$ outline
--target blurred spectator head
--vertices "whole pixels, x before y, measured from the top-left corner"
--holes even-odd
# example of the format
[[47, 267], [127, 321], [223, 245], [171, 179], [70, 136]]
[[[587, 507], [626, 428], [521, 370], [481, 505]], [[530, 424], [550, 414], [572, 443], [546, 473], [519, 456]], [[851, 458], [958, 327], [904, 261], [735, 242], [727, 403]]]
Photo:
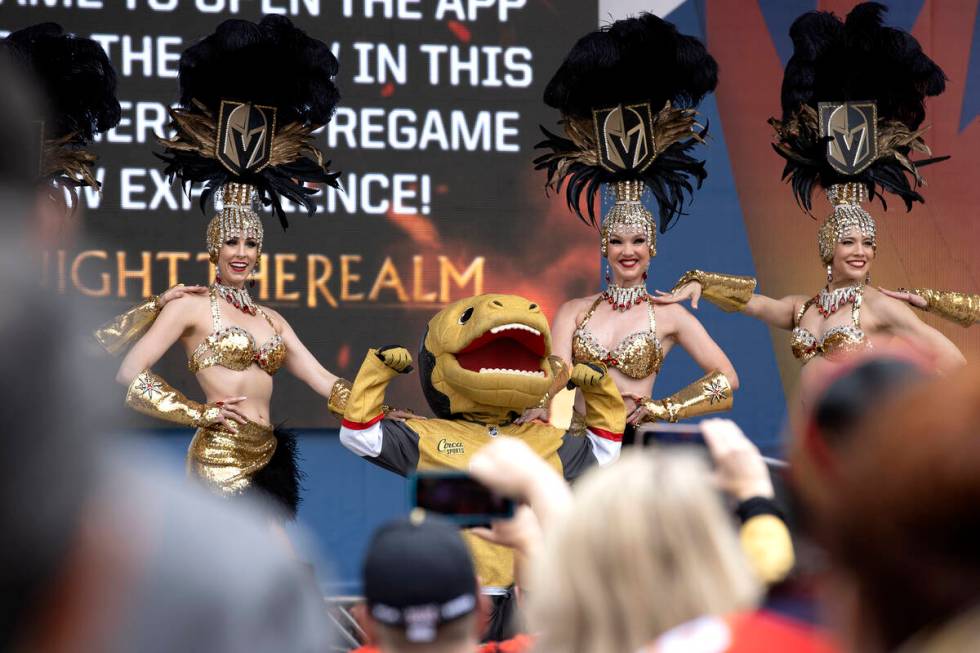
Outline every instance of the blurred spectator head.
[[704, 614], [721, 614], [751, 606], [757, 596], [757, 585], [742, 553], [730, 514], [726, 511], [705, 463], [693, 453], [667, 451], [627, 453], [614, 465], [589, 472], [575, 487], [575, 511], [557, 523], [546, 536], [546, 546], [535, 572], [531, 602], [531, 619], [541, 633], [543, 650], [554, 652], [635, 651], [672, 627]]
[[[852, 427], [859, 436], [851, 439], [845, 455], [836, 456], [832, 474], [833, 491], [813, 500], [814, 494], [804, 494], [805, 508], [814, 513], [812, 535], [827, 550], [840, 596], [829, 602], [845, 607], [845, 614], [837, 614], [853, 650], [872, 651], [893, 650], [914, 635], [935, 628], [980, 602], [980, 427], [980, 370], [969, 368], [950, 376], [897, 390], [879, 402]], [[974, 638], [966, 648], [954, 647], [947, 650], [975, 650], [980, 642]], [[979, 621], [972, 619], [974, 632]]]
[[413, 514], [411, 518], [393, 521], [378, 529], [370, 542], [363, 566], [363, 589], [366, 601], [369, 633], [384, 652], [474, 650], [482, 625], [482, 605], [471, 555], [456, 526], [438, 518]]
[[797, 417], [795, 433], [790, 442], [791, 475], [789, 480], [794, 499], [800, 499], [796, 506], [802, 526], [807, 526], [807, 511], [803, 504], [835, 500], [836, 488], [833, 478], [840, 459], [847, 457], [852, 446], [860, 446], [861, 422], [878, 406], [900, 392], [932, 376], [931, 367], [926, 360], [907, 350], [878, 349], [874, 352], [854, 357], [834, 368], [820, 382], [812, 384], [807, 410]]

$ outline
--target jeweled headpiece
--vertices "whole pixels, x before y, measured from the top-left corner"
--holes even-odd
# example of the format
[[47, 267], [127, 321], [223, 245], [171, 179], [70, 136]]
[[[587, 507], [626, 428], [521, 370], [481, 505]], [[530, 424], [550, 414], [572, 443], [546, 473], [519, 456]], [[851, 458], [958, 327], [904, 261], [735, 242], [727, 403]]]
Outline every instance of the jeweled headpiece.
[[316, 209], [313, 197], [318, 191], [307, 184], [324, 184], [339, 188], [339, 173], [329, 170], [329, 164], [314, 143], [314, 132], [330, 120], [340, 95], [333, 81], [338, 69], [338, 61], [324, 42], [311, 38], [281, 15], [270, 15], [258, 23], [241, 20], [225, 20], [214, 32], [183, 51], [179, 71], [181, 96], [179, 106], [170, 111], [175, 137], [160, 140], [165, 149], [166, 174], [184, 184], [202, 183], [201, 207], [204, 211], [210, 198], [220, 191], [222, 209], [208, 227], [208, 247], [214, 257], [212, 235], [235, 229], [261, 240], [262, 228], [256, 210], [258, 202], [274, 209], [284, 229], [289, 225], [281, 203], [282, 196], [306, 208], [311, 215]]
[[630, 235], [640, 233], [644, 234], [649, 244], [651, 257], [656, 255], [656, 228], [653, 216], [643, 205], [641, 199], [643, 188], [643, 183], [635, 181], [623, 181], [614, 183], [615, 203], [603, 219], [600, 231], [600, 250], [603, 257], [608, 257], [608, 245], [611, 234], [615, 232], [625, 235]]
[[207, 245], [211, 262], [217, 264], [219, 252], [223, 244], [233, 237], [256, 240], [257, 244], [257, 255], [261, 256], [262, 245], [264, 233], [262, 222], [257, 212], [258, 206], [258, 198], [255, 189], [247, 184], [230, 183], [223, 186], [220, 204], [216, 203], [218, 212], [209, 222], [207, 230]]
[[873, 1], [856, 5], [843, 22], [830, 12], [809, 12], [799, 17], [789, 30], [795, 50], [786, 67], [782, 87], [782, 119], [769, 119], [776, 132], [775, 151], [787, 161], [782, 176], [789, 180], [798, 203], [809, 213], [814, 189], [854, 184], [866, 190], [866, 196], [884, 201], [884, 192], [895, 194], [911, 209], [912, 203], [924, 201], [917, 189], [925, 183], [918, 168], [948, 157], [911, 160], [912, 151], [929, 156], [931, 152], [923, 140], [924, 98], [942, 93], [945, 86], [945, 74], [922, 50], [918, 42], [907, 32], [881, 24], [886, 7]]
[[[60, 25], [49, 22], [28, 27], [12, 33], [0, 42], [0, 55], [9, 58], [13, 66], [22, 71], [36, 83], [47, 105], [47, 112], [37, 124], [37, 170], [39, 179], [54, 189], [66, 189], [70, 196], [68, 209], [73, 210], [77, 205], [77, 189], [81, 187], [101, 188], [93, 172], [96, 156], [83, 148], [98, 134], [113, 128], [121, 119], [121, 108], [116, 96], [116, 74], [105, 52], [96, 41], [66, 33]], [[60, 192], [51, 195], [59, 200], [63, 197]]]
[[698, 39], [678, 33], [675, 26], [647, 12], [585, 35], [576, 43], [545, 89], [544, 102], [562, 112], [563, 137], [541, 128], [547, 139], [536, 146], [548, 152], [535, 159], [535, 169], [547, 170], [547, 187], [558, 192], [564, 184], [567, 206], [584, 222], [598, 227], [594, 203], [603, 184], [615, 185], [616, 201], [602, 225], [601, 248], [605, 256], [611, 224], [648, 231], [651, 252], [655, 252], [655, 220], [639, 201], [643, 191], [648, 188], [657, 204], [661, 234], [681, 215], [684, 203], [707, 176], [702, 162], [692, 157], [691, 152], [708, 131], [697, 124], [695, 106], [717, 85], [717, 64]]
[[818, 232], [818, 248], [822, 263], [829, 264], [832, 260], [836, 245], [848, 234], [855, 231], [864, 236], [870, 237], [873, 250], [877, 248], [875, 220], [860, 204], [868, 199], [867, 189], [862, 184], [852, 183], [832, 185], [827, 191], [827, 197], [833, 207], [833, 211], [822, 224]]

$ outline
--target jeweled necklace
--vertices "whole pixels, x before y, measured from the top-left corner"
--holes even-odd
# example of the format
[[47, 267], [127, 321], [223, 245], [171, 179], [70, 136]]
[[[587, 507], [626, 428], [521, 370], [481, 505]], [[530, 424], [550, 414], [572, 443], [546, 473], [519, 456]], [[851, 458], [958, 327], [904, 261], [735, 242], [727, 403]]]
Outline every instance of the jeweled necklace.
[[252, 315], [256, 315], [257, 309], [246, 287], [238, 288], [232, 287], [224, 284], [220, 275], [217, 275], [213, 286], [215, 292], [233, 306], [245, 313]]
[[818, 312], [826, 318], [833, 314], [843, 306], [855, 302], [857, 298], [862, 294], [863, 285], [856, 285], [841, 288], [837, 288], [831, 291], [826, 287], [818, 294], [816, 303]]
[[614, 284], [609, 284], [606, 289], [602, 292], [601, 297], [603, 300], [610, 304], [613, 309], [620, 312], [625, 312], [634, 306], [642, 303], [647, 298], [648, 294], [646, 287], [643, 285], [628, 287], [624, 287]]

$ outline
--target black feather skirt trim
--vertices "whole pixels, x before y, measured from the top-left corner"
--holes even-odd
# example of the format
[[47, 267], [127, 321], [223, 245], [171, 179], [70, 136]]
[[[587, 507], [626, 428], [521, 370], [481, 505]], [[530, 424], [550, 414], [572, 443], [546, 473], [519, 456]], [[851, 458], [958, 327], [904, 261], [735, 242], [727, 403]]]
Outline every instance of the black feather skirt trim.
[[301, 498], [301, 484], [304, 474], [299, 468], [297, 438], [294, 433], [278, 426], [273, 432], [277, 442], [276, 449], [269, 463], [253, 475], [250, 490], [266, 498], [271, 498], [277, 508], [281, 509], [283, 516], [290, 520], [295, 518]]

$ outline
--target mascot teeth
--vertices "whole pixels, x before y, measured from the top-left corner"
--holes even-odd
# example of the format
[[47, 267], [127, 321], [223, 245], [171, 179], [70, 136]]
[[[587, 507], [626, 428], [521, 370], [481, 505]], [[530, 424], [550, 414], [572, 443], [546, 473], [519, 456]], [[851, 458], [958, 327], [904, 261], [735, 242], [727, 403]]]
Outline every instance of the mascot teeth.
[[487, 368], [482, 368], [478, 371], [481, 373], [489, 373], [512, 374], [534, 377], [538, 377], [542, 378], [546, 376], [543, 371], [531, 371], [511, 369]]
[[510, 330], [514, 329], [527, 331], [537, 336], [541, 335], [540, 331], [524, 324], [516, 323], [510, 323], [491, 328], [490, 333], [497, 334], [506, 330]]

